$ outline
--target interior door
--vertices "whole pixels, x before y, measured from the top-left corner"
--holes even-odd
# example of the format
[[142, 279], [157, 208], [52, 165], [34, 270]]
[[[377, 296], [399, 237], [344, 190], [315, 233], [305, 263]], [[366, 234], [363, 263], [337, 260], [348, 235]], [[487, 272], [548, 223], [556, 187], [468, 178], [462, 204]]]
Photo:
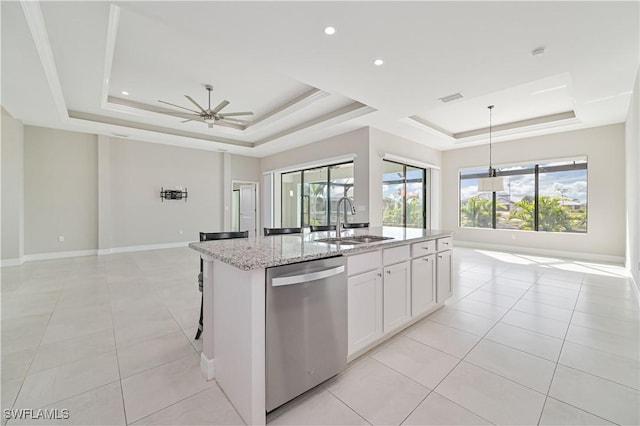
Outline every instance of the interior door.
[[255, 185], [251, 184], [252, 185], [244, 185], [240, 186], [240, 231], [249, 230], [249, 237], [254, 237], [256, 234], [256, 190]]

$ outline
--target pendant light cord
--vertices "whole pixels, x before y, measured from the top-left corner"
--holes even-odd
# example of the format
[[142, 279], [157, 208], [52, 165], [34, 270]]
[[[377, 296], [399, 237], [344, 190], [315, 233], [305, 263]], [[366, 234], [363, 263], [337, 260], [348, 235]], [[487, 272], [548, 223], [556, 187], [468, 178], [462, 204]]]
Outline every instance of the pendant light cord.
[[494, 107], [494, 105], [490, 105], [489, 107], [488, 105], [489, 113], [489, 119], [490, 123], [489, 130], [489, 144], [490, 158], [489, 173], [489, 177], [495, 177], [495, 172], [492, 166], [492, 110]]

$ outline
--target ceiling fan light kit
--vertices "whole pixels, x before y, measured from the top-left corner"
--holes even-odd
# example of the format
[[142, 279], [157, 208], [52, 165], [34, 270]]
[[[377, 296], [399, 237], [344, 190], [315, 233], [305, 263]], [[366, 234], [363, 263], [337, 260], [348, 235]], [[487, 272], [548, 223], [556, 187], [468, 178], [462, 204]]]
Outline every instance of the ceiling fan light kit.
[[215, 108], [211, 109], [211, 94], [213, 90], [213, 86], [206, 83], [205, 88], [208, 92], [208, 109], [204, 108], [189, 95], [184, 95], [188, 100], [198, 108], [198, 110], [188, 108], [160, 100], [158, 102], [186, 110], [191, 112], [191, 114], [181, 114], [185, 119], [182, 123], [193, 121], [200, 121], [207, 124], [210, 129], [219, 122], [224, 122], [234, 124], [246, 124], [245, 121], [228, 117], [231, 117], [253, 115], [253, 112], [240, 112], [220, 113], [230, 102], [226, 100], [221, 101]]

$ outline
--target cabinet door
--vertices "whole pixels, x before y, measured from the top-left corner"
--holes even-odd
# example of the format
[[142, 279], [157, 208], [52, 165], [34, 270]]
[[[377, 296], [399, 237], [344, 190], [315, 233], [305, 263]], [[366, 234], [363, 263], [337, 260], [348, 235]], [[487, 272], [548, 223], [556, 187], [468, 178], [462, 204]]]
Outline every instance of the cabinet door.
[[452, 253], [450, 249], [439, 253], [437, 253], [437, 286], [436, 299], [438, 303], [441, 303], [452, 295]]
[[349, 355], [365, 347], [374, 341], [382, 335], [382, 314], [383, 310], [382, 301], [383, 284], [382, 283], [382, 273], [380, 269], [354, 276], [348, 278], [348, 351]]
[[389, 266], [384, 268], [384, 333], [390, 331], [402, 325], [410, 319], [411, 315], [410, 263], [406, 261], [401, 263]]
[[435, 255], [429, 255], [419, 258], [413, 259], [411, 263], [411, 313], [413, 317], [423, 314], [436, 304], [436, 274]]

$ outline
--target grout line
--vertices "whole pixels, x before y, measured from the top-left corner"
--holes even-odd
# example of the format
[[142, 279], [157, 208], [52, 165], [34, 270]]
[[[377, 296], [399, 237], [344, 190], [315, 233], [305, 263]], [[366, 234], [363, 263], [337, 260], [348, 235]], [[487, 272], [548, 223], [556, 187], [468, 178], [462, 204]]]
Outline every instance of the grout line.
[[[434, 388], [434, 391], [437, 391], [438, 387], [447, 379], [452, 372], [458, 368], [458, 367], [464, 360], [475, 348], [496, 326], [500, 321], [510, 310], [509, 308], [505, 314], [501, 316], [487, 332], [485, 332], [483, 336], [481, 336], [479, 340], [470, 348], [460, 360], [449, 372], [443, 379], [439, 381]], [[462, 405], [458, 404], [469, 411], [477, 415], [475, 412], [467, 408]], [[514, 304], [521, 300], [524, 295], [524, 293]], [[527, 289], [526, 291], [535, 284], [533, 282]], [[490, 373], [498, 375], [492, 372]], [[502, 376], [497, 375], [501, 378]], [[523, 387], [524, 385], [519, 384]]]
[[[326, 387], [322, 384], [323, 389], [328, 392], [328, 393], [334, 397], [359, 417], [364, 420], [367, 424], [372, 425], [372, 423], [368, 421], [365, 417], [358, 412], [344, 401], [332, 392]], [[286, 413], [281, 413], [284, 414]]]
[[[574, 303], [574, 307], [571, 313], [569, 321], [569, 325], [562, 340], [561, 348], [558, 354], [558, 359], [556, 360], [554, 370], [545, 396], [545, 400], [537, 423], [539, 424], [541, 421], [545, 406], [548, 399], [550, 391], [552, 387], [556, 374], [559, 363], [569, 330], [570, 329], [571, 321], [575, 312], [575, 308], [577, 305], [579, 297], [582, 287], [582, 280], [578, 292], [578, 294]], [[584, 275], [583, 278], [584, 281]]]
[[[640, 393], [640, 389], [634, 388], [631, 386], [617, 382], [611, 379], [605, 377], [599, 376], [588, 371], [585, 371], [575, 367], [568, 365], [559, 363], [559, 365], [563, 366], [565, 368], [571, 369], [579, 372], [608, 382], [622, 387], [628, 388], [628, 389], [637, 393]], [[583, 411], [587, 411], [585, 410], [583, 409]]]
[[407, 420], [420, 405], [431, 395], [434, 391], [428, 388], [426, 388], [430, 390], [429, 391], [425, 397], [421, 399], [415, 407], [401, 420], [400, 425], [403, 425]]
[[[127, 417], [127, 410], [124, 398], [124, 392], [122, 384], [122, 375], [120, 365], [120, 361], [118, 353], [118, 347], [117, 343], [115, 325], [114, 314], [114, 310], [113, 306], [111, 302], [111, 295], [109, 295], [109, 304], [111, 316], [112, 328], [114, 348], [115, 352], [118, 371], [118, 380], [120, 387], [122, 406], [123, 413], [124, 417], [125, 425], [129, 424]], [[108, 282], [107, 285], [107, 292], [108, 290]]]
[[429, 387], [424, 384], [419, 382], [413, 378], [405, 374], [391, 366], [390, 366], [385, 363], [370, 356], [368, 356], [368, 358], [384, 367], [389, 369], [397, 373], [410, 380], [417, 385], [428, 390], [430, 394], [433, 389]]
[[612, 421], [598, 415], [589, 412], [581, 408], [559, 399], [551, 396], [547, 396], [549, 397], [545, 400], [545, 406], [546, 404], [547, 399], [550, 399], [567, 405], [582, 412], [598, 418], [604, 420], [604, 421], [612, 424], [613, 425], [617, 425], [617, 423], [612, 422]]
[[[485, 337], [486, 340], [493, 343], [501, 345], [506, 347], [523, 353], [540, 359], [549, 362], [554, 363], [555, 361], [533, 353], [527, 351], [492, 339], [487, 337]], [[506, 325], [539, 335], [545, 337], [550, 337], [530, 330], [519, 327], [513, 326], [509, 324], [503, 323], [503, 325]], [[552, 339], [561, 340], [556, 338]]]

